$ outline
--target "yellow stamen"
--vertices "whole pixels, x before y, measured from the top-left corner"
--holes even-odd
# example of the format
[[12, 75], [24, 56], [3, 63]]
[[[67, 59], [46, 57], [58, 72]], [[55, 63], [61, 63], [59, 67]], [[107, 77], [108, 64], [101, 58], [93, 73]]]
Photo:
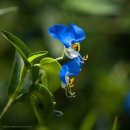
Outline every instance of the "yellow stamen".
[[71, 87], [75, 86], [73, 85], [74, 81], [74, 78], [70, 78], [69, 81], [69, 86]]
[[76, 43], [71, 46], [74, 50], [75, 50], [79, 52], [80, 50], [80, 44], [78, 43]]

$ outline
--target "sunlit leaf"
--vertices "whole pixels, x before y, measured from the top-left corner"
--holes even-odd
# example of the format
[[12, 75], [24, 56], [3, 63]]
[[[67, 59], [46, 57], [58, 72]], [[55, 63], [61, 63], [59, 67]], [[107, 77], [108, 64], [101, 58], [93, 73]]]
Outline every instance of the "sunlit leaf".
[[40, 67], [41, 71], [40, 69], [41, 75], [43, 72], [43, 78], [45, 79], [42, 79], [42, 84], [47, 87], [48, 87], [48, 88], [52, 93], [56, 91], [60, 86], [61, 80], [60, 82], [59, 73], [61, 68], [61, 64], [60, 66], [59, 62], [53, 60], [55, 59], [52, 58], [45, 58], [41, 60], [40, 65]]
[[40, 52], [31, 53], [31, 54], [28, 59], [29, 62], [32, 62], [36, 59], [42, 56], [47, 54], [49, 52], [45, 51], [38, 51]]
[[30, 90], [30, 97], [35, 113], [38, 120], [40, 124], [42, 124], [48, 121], [52, 115], [54, 111], [54, 109], [55, 103], [54, 98], [50, 91], [45, 87], [43, 85], [37, 84], [35, 85], [33, 85]]
[[28, 63], [27, 59], [30, 54], [31, 53], [29, 49], [24, 42], [19, 39], [19, 38], [12, 34], [6, 31], [2, 30], [0, 30], [0, 33], [14, 46], [18, 51], [22, 57], [25, 63], [26, 61]]

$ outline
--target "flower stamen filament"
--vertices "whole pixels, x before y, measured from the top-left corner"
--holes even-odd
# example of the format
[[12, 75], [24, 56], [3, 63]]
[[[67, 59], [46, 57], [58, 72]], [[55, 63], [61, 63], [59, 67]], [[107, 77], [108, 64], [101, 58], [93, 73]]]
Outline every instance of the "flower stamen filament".
[[66, 96], [69, 98], [77, 96], [75, 94], [75, 92], [72, 92], [72, 87], [74, 87], [74, 83], [73, 85], [74, 82], [74, 78], [70, 78], [69, 80], [69, 84], [67, 88], [66, 86]]

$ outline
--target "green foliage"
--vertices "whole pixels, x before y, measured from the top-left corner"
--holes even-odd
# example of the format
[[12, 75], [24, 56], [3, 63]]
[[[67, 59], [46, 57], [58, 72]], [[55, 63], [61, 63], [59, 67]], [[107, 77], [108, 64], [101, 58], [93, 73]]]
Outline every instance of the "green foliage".
[[[44, 58], [40, 63], [40, 69], [45, 70], [43, 71], [47, 74], [47, 78], [55, 78], [55, 80], [51, 81], [51, 79], [42, 79], [42, 85], [37, 82], [35, 84], [33, 83], [31, 70], [32, 70], [34, 63], [34, 61], [40, 57], [41, 57], [48, 53], [47, 51], [41, 51], [33, 53], [30, 52], [30, 51], [24, 42], [23, 42], [18, 38], [12, 34], [8, 32], [1, 30], [0, 31], [5, 38], [15, 47], [17, 51], [16, 50], [15, 57], [12, 72], [8, 88], [8, 92], [10, 96], [10, 98], [0, 116], [1, 119], [2, 117], [5, 113], [12, 105], [16, 100], [21, 99], [21, 95], [22, 96], [25, 94], [29, 94], [34, 110], [35, 113], [40, 124], [42, 124], [46, 122], [52, 115], [54, 111], [54, 107], [55, 103], [54, 98], [50, 91], [50, 89], [53, 93], [58, 88], [60, 84], [59, 76], [58, 74], [60, 69], [60, 65], [58, 62], [51, 58]], [[48, 85], [44, 86], [44, 82], [48, 83], [46, 84]], [[42, 72], [42, 77], [45, 77], [43, 73]], [[57, 70], [52, 69], [54, 66], [56, 69]], [[17, 52], [18, 50], [19, 54]], [[51, 85], [54, 84], [54, 86]], [[51, 86], [50, 88], [48, 87]], [[29, 68], [28, 66], [29, 64]], [[30, 92], [29, 90], [30, 88]]]
[[23, 61], [21, 57], [16, 50], [15, 55], [12, 71], [12, 74], [11, 74], [9, 83], [8, 88], [8, 92], [10, 96], [14, 91], [18, 83], [20, 76], [20, 71], [23, 65]]
[[41, 68], [40, 72], [42, 77], [41, 76], [42, 84], [45, 86], [53, 93], [60, 87], [61, 82], [59, 77], [59, 73], [61, 68], [61, 66], [55, 59], [51, 58], [47, 57], [49, 58], [43, 58], [40, 62], [40, 70]]
[[47, 54], [49, 52], [45, 51], [41, 51], [32, 53], [31, 52], [31, 56], [30, 54], [28, 58], [29, 63], [30, 63], [37, 59], [38, 58], [43, 56]]
[[[22, 69], [24, 63], [19, 53], [16, 51], [15, 54], [14, 61], [12, 69], [12, 74], [11, 72], [10, 80], [8, 86], [8, 94], [11, 95], [12, 95], [16, 88], [20, 78], [21, 73], [21, 69]], [[21, 94], [27, 93], [29, 92], [29, 88], [32, 83], [32, 75], [30, 71], [28, 71], [25, 75], [23, 83], [21, 85], [21, 90], [20, 88], [19, 93], [23, 93]]]
[[[5, 38], [14, 46], [19, 53], [19, 54], [16, 52], [14, 61], [13, 66], [12, 72], [8, 88], [8, 92], [10, 96], [14, 91], [15, 90], [20, 78], [21, 70], [22, 66], [23, 67], [25, 61], [26, 66], [28, 64], [32, 64], [33, 61], [42, 56], [43, 56], [49, 52], [45, 51], [41, 51], [33, 53], [31, 53], [31, 52], [24, 42], [19, 39], [19, 38], [12, 34], [6, 31], [0, 30], [0, 31]], [[24, 82], [23, 81], [22, 86], [20, 90], [19, 91], [20, 94], [22, 92], [27, 93], [32, 82], [31, 76], [32, 75], [28, 72], [25, 77]]]
[[30, 92], [30, 97], [32, 104], [34, 108], [35, 113], [40, 124], [46, 123], [50, 118], [52, 115], [54, 111], [55, 102], [54, 98], [52, 94], [47, 88], [40, 84], [37, 83], [31, 87]]
[[29, 49], [24, 42], [19, 39], [19, 38], [12, 34], [6, 31], [2, 30], [0, 30], [0, 33], [14, 46], [21, 55], [24, 61], [24, 62], [28, 64], [28, 60], [27, 59], [28, 57], [31, 53]]

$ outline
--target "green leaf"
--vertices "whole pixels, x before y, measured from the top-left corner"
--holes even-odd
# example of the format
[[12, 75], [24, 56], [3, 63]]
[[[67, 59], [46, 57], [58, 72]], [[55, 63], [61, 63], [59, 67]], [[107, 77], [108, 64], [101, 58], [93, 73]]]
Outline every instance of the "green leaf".
[[19, 38], [12, 34], [6, 31], [0, 29], [0, 33], [15, 47], [18, 51], [22, 57], [25, 63], [28, 63], [27, 57], [28, 58], [30, 54], [31, 53], [29, 49], [24, 42], [19, 39]]
[[[18, 53], [16, 50], [15, 55], [13, 66], [12, 71], [10, 78], [10, 80], [8, 86], [8, 94], [11, 95], [14, 91], [15, 90], [18, 83], [20, 79], [20, 74], [22, 67], [24, 64], [24, 63], [19, 53]], [[20, 88], [19, 93], [28, 93], [29, 91], [29, 87], [31, 86], [32, 82], [32, 75], [30, 71], [26, 73], [23, 83], [21, 85], [21, 90]]]
[[117, 130], [117, 127], [118, 117], [115, 117], [114, 124], [113, 122], [112, 130]]
[[12, 71], [10, 78], [10, 80], [8, 86], [8, 92], [10, 96], [14, 91], [18, 83], [20, 75], [20, 71], [23, 65], [23, 61], [21, 57], [17, 51], [16, 50], [15, 55], [13, 66]]
[[34, 111], [39, 122], [39, 124], [41, 124], [45, 123], [49, 120], [52, 115], [54, 111], [54, 109], [55, 103], [54, 98], [52, 94], [47, 88], [42, 85], [37, 83], [38, 84], [33, 85], [30, 90], [30, 99], [34, 109]]
[[31, 63], [32, 62], [36, 59], [47, 54], [49, 52], [45, 51], [38, 51], [40, 52], [31, 53], [31, 55], [29, 55], [28, 61]]
[[25, 78], [22, 84], [20, 89], [20, 93], [24, 94], [29, 93], [29, 89], [32, 84], [32, 75], [31, 71], [28, 71], [25, 76]]
[[61, 64], [60, 66], [59, 62], [55, 61], [55, 59], [51, 58], [45, 58], [41, 60], [40, 65], [40, 72], [42, 76], [42, 84], [48, 88], [52, 93], [56, 91], [60, 86], [61, 85], [61, 81], [59, 77], [59, 73], [61, 68]]

